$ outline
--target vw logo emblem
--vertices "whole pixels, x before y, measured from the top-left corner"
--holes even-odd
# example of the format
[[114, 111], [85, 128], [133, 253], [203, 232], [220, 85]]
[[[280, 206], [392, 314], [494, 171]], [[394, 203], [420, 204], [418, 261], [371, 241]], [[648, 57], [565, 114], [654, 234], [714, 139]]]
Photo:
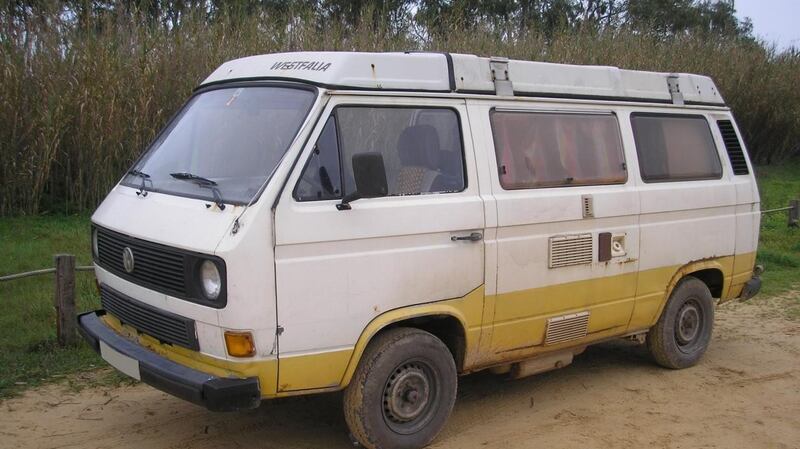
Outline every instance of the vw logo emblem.
[[130, 247], [125, 247], [122, 252], [124, 268], [126, 272], [131, 273], [134, 271], [134, 257], [133, 252]]

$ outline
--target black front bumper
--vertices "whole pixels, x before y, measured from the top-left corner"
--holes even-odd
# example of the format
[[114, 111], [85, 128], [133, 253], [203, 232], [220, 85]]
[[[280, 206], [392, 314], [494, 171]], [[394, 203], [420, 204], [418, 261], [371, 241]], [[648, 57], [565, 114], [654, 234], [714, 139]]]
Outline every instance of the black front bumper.
[[231, 378], [217, 377], [179, 364], [159, 355], [152, 351], [121, 336], [104, 324], [99, 317], [106, 313], [102, 310], [82, 314], [78, 316], [79, 332], [96, 352], [100, 353], [100, 342], [138, 363], [139, 373], [142, 381], [156, 388], [180, 398], [205, 407], [213, 411], [230, 411], [255, 408], [260, 404], [261, 399], [259, 382], [257, 377], [243, 378]]

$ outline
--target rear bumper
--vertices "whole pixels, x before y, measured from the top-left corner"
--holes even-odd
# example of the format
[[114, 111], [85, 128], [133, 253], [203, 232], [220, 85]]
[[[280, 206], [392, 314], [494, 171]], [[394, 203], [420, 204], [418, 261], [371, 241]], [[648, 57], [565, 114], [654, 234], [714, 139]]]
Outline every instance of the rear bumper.
[[99, 310], [78, 315], [79, 332], [96, 352], [101, 353], [101, 343], [119, 353], [130, 366], [137, 371], [142, 381], [158, 389], [190, 402], [203, 406], [212, 411], [228, 411], [255, 408], [260, 404], [261, 398], [259, 382], [257, 377], [243, 378], [228, 378], [214, 376], [179, 364], [160, 355], [119, 335], [100, 320], [105, 311]]
[[749, 280], [745, 283], [740, 294], [739, 299], [745, 301], [750, 299], [760, 292], [762, 282], [760, 276], [756, 275]]

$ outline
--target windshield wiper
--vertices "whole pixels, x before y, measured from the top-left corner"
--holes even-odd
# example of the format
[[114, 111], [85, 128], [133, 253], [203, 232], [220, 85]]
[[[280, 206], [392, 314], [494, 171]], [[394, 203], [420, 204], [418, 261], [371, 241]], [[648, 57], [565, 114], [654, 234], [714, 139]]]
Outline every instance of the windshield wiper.
[[190, 181], [195, 183], [201, 187], [208, 188], [212, 191], [215, 203], [220, 210], [225, 210], [225, 205], [221, 198], [221, 194], [217, 186], [217, 182], [201, 176], [186, 172], [177, 172], [175, 173], [170, 173], [170, 176], [176, 179]]
[[137, 169], [132, 169], [128, 171], [128, 174], [141, 178], [141, 184], [139, 190], [136, 192], [137, 196], [140, 195], [143, 197], [146, 197], [148, 193], [146, 189], [146, 183], [148, 180], [151, 184], [153, 184], [149, 174], [143, 172]]

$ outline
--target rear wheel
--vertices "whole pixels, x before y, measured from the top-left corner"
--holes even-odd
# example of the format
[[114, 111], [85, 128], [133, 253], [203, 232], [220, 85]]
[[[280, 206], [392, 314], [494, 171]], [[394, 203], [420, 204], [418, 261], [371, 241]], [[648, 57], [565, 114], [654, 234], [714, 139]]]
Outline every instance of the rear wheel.
[[441, 340], [426, 331], [409, 328], [396, 328], [379, 335], [367, 348], [344, 395], [344, 411], [346, 420], [352, 434], [359, 443], [370, 449], [408, 449], [424, 447], [432, 441], [443, 427], [455, 402], [457, 386], [457, 371], [451, 353]]
[[713, 298], [707, 286], [699, 279], [689, 276], [680, 281], [673, 291], [656, 325], [648, 332], [647, 345], [656, 362], [662, 366], [673, 369], [680, 369], [695, 365], [706, 351], [711, 339], [714, 317], [714, 303]]

